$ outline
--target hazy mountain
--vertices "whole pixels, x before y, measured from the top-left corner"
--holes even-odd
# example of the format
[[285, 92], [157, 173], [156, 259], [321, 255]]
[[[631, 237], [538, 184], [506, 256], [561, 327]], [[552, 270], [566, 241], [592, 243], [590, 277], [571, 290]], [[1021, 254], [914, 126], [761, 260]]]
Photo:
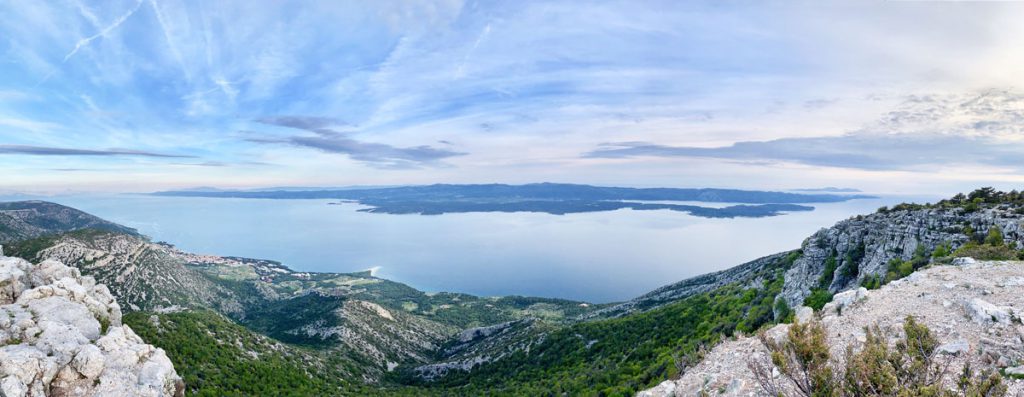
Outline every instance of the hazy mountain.
[[801, 192], [815, 192], [838, 193], [858, 193], [863, 191], [853, 188], [826, 187], [820, 188], [810, 188], [792, 189], [792, 191]]
[[[635, 210], [669, 210], [685, 212], [702, 217], [756, 217], [773, 216], [790, 211], [810, 211], [813, 207], [795, 204], [838, 202], [872, 197], [864, 195], [802, 194], [795, 193], [722, 189], [639, 188], [607, 187], [569, 184], [538, 183], [522, 185], [489, 184], [483, 185], [438, 185], [321, 190], [211, 191], [170, 191], [153, 193], [163, 196], [253, 198], [276, 199], [336, 199], [353, 201], [372, 207], [361, 211], [378, 213], [430, 215], [465, 212], [541, 212], [553, 214], [605, 211], [627, 208]], [[714, 208], [688, 204], [670, 203], [674, 201], [721, 203], [744, 203], [722, 208]]]

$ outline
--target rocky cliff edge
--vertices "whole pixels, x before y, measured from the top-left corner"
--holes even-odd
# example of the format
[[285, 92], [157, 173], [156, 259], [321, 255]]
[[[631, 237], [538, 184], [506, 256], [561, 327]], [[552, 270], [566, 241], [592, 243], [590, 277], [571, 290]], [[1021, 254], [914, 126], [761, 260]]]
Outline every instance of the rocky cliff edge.
[[24, 260], [0, 255], [0, 395], [6, 397], [41, 396], [183, 396], [184, 384], [163, 350], [144, 343], [130, 328], [121, 324], [121, 309], [107, 288], [90, 277], [81, 275], [78, 270], [54, 261], [47, 261], [34, 265]]
[[[890, 334], [899, 334], [905, 317], [912, 316], [919, 322], [928, 326], [941, 344], [938, 349], [945, 359], [950, 360], [950, 368], [960, 368], [967, 361], [975, 368], [1001, 371], [1009, 388], [1007, 396], [1024, 396], [1024, 262], [976, 262], [968, 258], [957, 262], [958, 266], [937, 266], [919, 271], [903, 279], [892, 282], [876, 290], [854, 289], [836, 295], [832, 302], [816, 313], [805, 307], [798, 308], [798, 319], [806, 322], [817, 317], [826, 328], [833, 357], [843, 357], [847, 345], [856, 348], [865, 342], [865, 326], [876, 324]], [[686, 371], [680, 379], [666, 381], [656, 387], [638, 394], [645, 397], [662, 396], [764, 396], [748, 366], [748, 362], [767, 359], [767, 348], [754, 336], [725, 341], [709, 351], [702, 362]], [[773, 338], [784, 338], [790, 325], [780, 324], [766, 332]]]

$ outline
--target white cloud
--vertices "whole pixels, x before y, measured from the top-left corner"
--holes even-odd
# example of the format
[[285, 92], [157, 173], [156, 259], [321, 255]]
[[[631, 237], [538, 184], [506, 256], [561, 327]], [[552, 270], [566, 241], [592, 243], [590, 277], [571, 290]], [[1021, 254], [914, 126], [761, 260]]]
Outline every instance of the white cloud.
[[[171, 0], [133, 0], [110, 3], [1, 2], [0, 51], [9, 60], [0, 69], [9, 79], [0, 92], [0, 113], [7, 116], [0, 141], [61, 147], [89, 141], [100, 147], [137, 147], [156, 152], [194, 151], [224, 164], [237, 164], [242, 156], [272, 157], [284, 167], [266, 175], [268, 181], [321, 178], [312, 162], [328, 163], [336, 178], [377, 178], [428, 182], [482, 178], [632, 181], [708, 184], [720, 181], [750, 181], [749, 175], [809, 173], [805, 164], [722, 164], [731, 161], [669, 158], [578, 159], [601, 142], [647, 142], [664, 147], [723, 148], [738, 142], [822, 138], [841, 139], [847, 134], [939, 134], [1021, 145], [1021, 102], [980, 101], [978, 106], [961, 106], [978, 88], [1023, 86], [1024, 48], [1020, 46], [1024, 5], [1011, 3], [863, 2], [729, 4], [673, 1], [518, 2], [406, 1], [285, 3], [229, 1], [188, 3]], [[348, 139], [405, 149], [447, 140], [446, 150], [469, 154], [444, 160], [456, 167], [442, 170], [366, 170], [362, 164], [299, 148], [247, 144], [229, 132], [253, 128], [250, 119], [279, 114], [302, 114], [345, 119]], [[1006, 168], [976, 163], [961, 167], [985, 169], [994, 178], [1006, 178]], [[928, 105], [904, 103], [910, 94], [945, 98]], [[914, 172], [913, 179], [951, 180], [945, 175]], [[692, 175], [661, 168], [685, 164]], [[88, 168], [79, 163], [59, 168]], [[891, 175], [909, 178], [905, 170]]]

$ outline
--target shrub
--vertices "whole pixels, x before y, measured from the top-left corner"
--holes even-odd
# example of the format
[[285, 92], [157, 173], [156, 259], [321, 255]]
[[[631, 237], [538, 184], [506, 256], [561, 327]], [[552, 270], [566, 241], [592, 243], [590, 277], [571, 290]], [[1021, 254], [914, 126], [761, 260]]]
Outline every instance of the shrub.
[[969, 243], [958, 249], [953, 254], [954, 257], [969, 257], [980, 260], [1014, 260], [1020, 258], [1021, 253], [1018, 251], [1005, 245], [996, 246], [972, 244]]
[[947, 241], [946, 243], [939, 244], [932, 253], [931, 256], [933, 259], [938, 258], [942, 258], [950, 256], [952, 254], [952, 250], [950, 245]]
[[787, 323], [792, 322], [793, 317], [795, 314], [791, 308], [790, 308], [785, 299], [779, 298], [775, 305], [775, 317], [778, 322]]
[[859, 273], [859, 263], [852, 258], [848, 255], [842, 272], [843, 276], [847, 278], [847, 279], [856, 277]]
[[[753, 361], [749, 366], [762, 390], [773, 396], [784, 396], [788, 388], [794, 390], [798, 396], [811, 397], [897, 396], [976, 397], [1005, 397], [1007, 388], [998, 372], [975, 372], [967, 365], [955, 379], [947, 371], [947, 362], [939, 362], [937, 348], [939, 344], [928, 328], [908, 316], [903, 323], [904, 337], [893, 345], [888, 344], [888, 337], [876, 326], [866, 328], [866, 339], [860, 351], [854, 353], [852, 345], [847, 347], [846, 359], [840, 363], [831, 358], [824, 326], [817, 322], [791, 325], [785, 342], [777, 342], [768, 338], [764, 332], [758, 335], [770, 353], [770, 362]], [[783, 376], [777, 378], [772, 375], [775, 369]], [[956, 384], [956, 389], [948, 388], [948, 384]]]
[[773, 375], [773, 366], [798, 390], [801, 396], [834, 396], [840, 391], [839, 386], [830, 361], [830, 354], [825, 329], [818, 321], [805, 324], [795, 323], [790, 326], [786, 340], [782, 342], [777, 342], [766, 336], [765, 332], [758, 333], [760, 340], [770, 351], [771, 365], [754, 362], [749, 366], [754, 373], [759, 384], [770, 396], [785, 396], [781, 383]]
[[893, 258], [888, 264], [885, 282], [886, 283], [905, 277], [913, 272], [913, 262], [909, 261], [904, 261], [898, 258]]
[[835, 272], [837, 268], [837, 260], [834, 252], [830, 256], [826, 258], [824, 266], [824, 270], [822, 275], [819, 279], [819, 288], [828, 288], [831, 284], [834, 278]]
[[867, 289], [872, 290], [880, 288], [883, 284], [883, 280], [880, 276], [872, 274], [868, 276], [861, 282], [861, 286]]
[[806, 297], [803, 303], [805, 306], [813, 308], [815, 310], [821, 310], [823, 306], [832, 300], [833, 294], [826, 289], [819, 288], [811, 290], [811, 294]]
[[998, 227], [991, 227], [988, 232], [984, 237], [979, 239], [977, 234], [969, 227], [965, 227], [965, 232], [973, 239], [950, 254], [955, 257], [969, 257], [981, 260], [1009, 260], [1020, 259], [1024, 257], [1024, 253], [1013, 248], [1005, 243], [1002, 233]]
[[1004, 246], [1004, 241], [1003, 236], [998, 227], [993, 227], [989, 229], [989, 230], [987, 235], [984, 240], [984, 244], [994, 246]]

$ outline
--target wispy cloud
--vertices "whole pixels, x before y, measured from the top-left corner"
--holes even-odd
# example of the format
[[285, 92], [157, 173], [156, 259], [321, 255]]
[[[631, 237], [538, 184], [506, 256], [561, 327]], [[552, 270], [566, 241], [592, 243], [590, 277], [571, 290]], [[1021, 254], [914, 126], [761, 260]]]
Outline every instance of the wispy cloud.
[[837, 137], [793, 138], [764, 141], [739, 142], [731, 145], [718, 147], [699, 147], [671, 146], [647, 143], [607, 144], [596, 150], [583, 154], [588, 158], [686, 157], [737, 160], [766, 160], [797, 163], [816, 166], [851, 168], [869, 170], [907, 170], [945, 164], [976, 164], [1007, 167], [1022, 169], [1020, 159], [1024, 157], [1024, 147], [1005, 144], [992, 139], [954, 136], [891, 135], [846, 135]]
[[244, 166], [269, 166], [274, 165], [266, 162], [250, 161], [233, 162], [217, 161], [205, 161], [203, 162], [191, 162], [187, 163], [183, 162], [175, 163], [171, 163], [174, 165], [196, 167], [227, 167], [239, 165]]
[[[120, 0], [112, 2], [71, 1], [0, 1], [1, 36], [0, 142], [88, 152], [36, 151], [78, 157], [64, 166], [91, 169], [78, 180], [114, 180], [136, 171], [105, 167], [103, 156], [147, 156], [109, 148], [136, 148], [155, 155], [182, 153], [198, 156], [189, 160], [144, 162], [154, 184], [193, 178], [249, 182], [361, 183], [422, 183], [454, 181], [554, 179], [603, 183], [688, 184], [749, 183], [751, 174], [792, 172], [790, 187], [821, 184], [801, 181], [813, 167], [844, 167], [846, 175], [863, 175], [862, 170], [926, 170], [938, 159], [982, 165], [1006, 164], [1024, 142], [1024, 103], [1006, 95], [976, 95], [978, 87], [1022, 86], [1024, 5], [1010, 2], [916, 2], [824, 4], [686, 2], [564, 1], [471, 2], [446, 0], [354, 2], [325, 1], [299, 2]], [[61, 179], [45, 177], [46, 160], [36, 158], [38, 172], [21, 175], [24, 184]], [[684, 181], [661, 166], [684, 162], [693, 166]], [[249, 159], [274, 163], [274, 171], [244, 165]], [[30, 151], [6, 148], [2, 161], [23, 162], [10, 154]], [[590, 157], [630, 158], [626, 161], [580, 160], [581, 152]], [[991, 171], [1007, 178], [1024, 178], [1002, 167]], [[812, 165], [796, 167], [756, 167], [782, 162]], [[384, 173], [366, 171], [364, 166], [404, 170]], [[929, 179], [949, 179], [950, 172], [930, 172]], [[898, 155], [893, 145], [916, 146]], [[943, 150], [931, 142], [964, 147]], [[230, 131], [257, 130], [240, 138]], [[827, 179], [823, 184], [861, 183]], [[632, 143], [598, 147], [600, 142]], [[948, 93], [973, 93], [950, 99]], [[822, 169], [831, 178], [838, 170]]]
[[412, 147], [398, 147], [381, 143], [364, 142], [353, 138], [343, 132], [335, 130], [329, 127], [346, 124], [333, 118], [310, 116], [275, 116], [259, 118], [254, 121], [259, 123], [308, 131], [317, 135], [299, 135], [282, 138], [250, 137], [244, 140], [251, 142], [269, 144], [284, 144], [315, 149], [325, 152], [347, 155], [351, 159], [382, 168], [394, 168], [398, 169], [413, 168], [429, 165], [438, 165], [438, 161], [452, 157], [465, 155], [465, 153], [424, 145]]
[[259, 118], [253, 121], [264, 124], [292, 128], [314, 132], [333, 133], [335, 132], [329, 129], [340, 126], [346, 126], [349, 124], [335, 118], [314, 116], [271, 116]]
[[133, 156], [159, 158], [196, 158], [196, 156], [152, 152], [127, 149], [114, 149], [100, 150], [69, 148], [36, 146], [26, 145], [0, 145], [0, 154], [50, 156]]
[[897, 170], [927, 171], [941, 165], [979, 165], [1024, 170], [1020, 159], [1024, 157], [1024, 126], [1024, 96], [1010, 90], [1000, 89], [941, 95], [909, 95], [892, 110], [886, 112], [877, 120], [839, 136], [797, 137], [758, 141], [740, 141], [729, 145], [705, 147], [670, 145], [648, 142], [622, 142], [601, 144], [596, 149], [582, 154], [583, 158], [707, 158], [734, 161], [799, 163], [806, 165], [880, 171]]

